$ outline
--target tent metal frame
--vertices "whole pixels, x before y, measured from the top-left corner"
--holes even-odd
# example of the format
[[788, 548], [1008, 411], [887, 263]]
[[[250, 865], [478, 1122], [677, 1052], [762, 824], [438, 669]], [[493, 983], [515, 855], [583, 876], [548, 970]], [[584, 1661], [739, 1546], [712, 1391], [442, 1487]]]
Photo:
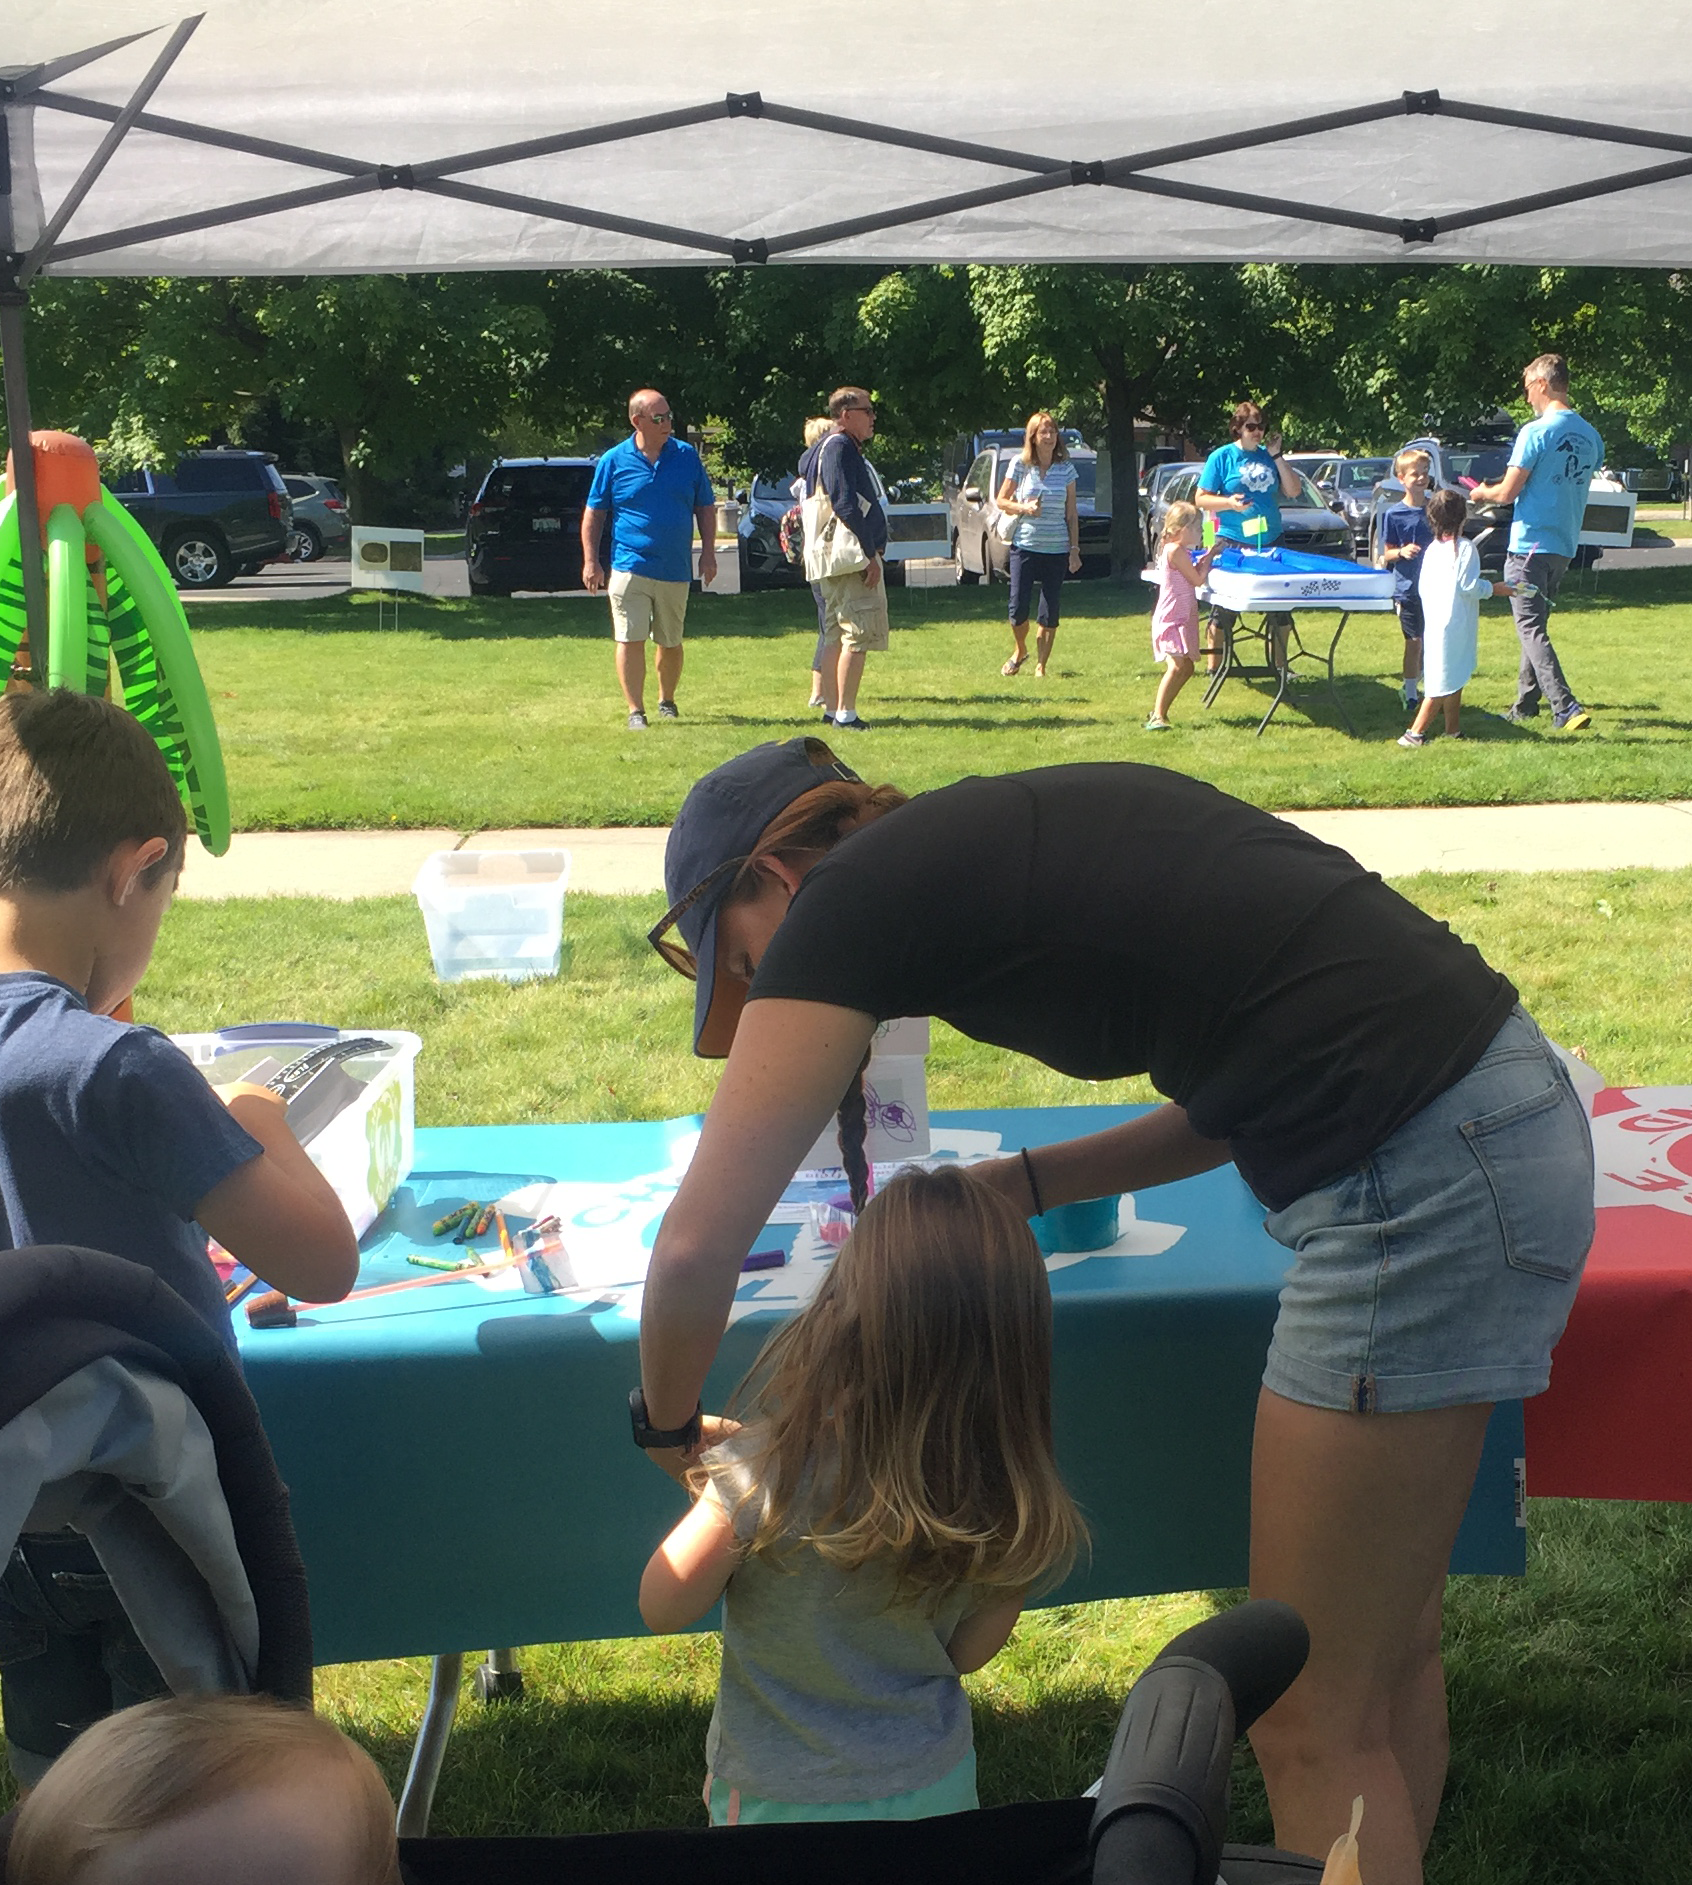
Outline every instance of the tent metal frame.
[[[5, 115], [0, 109], [0, 347], [4, 347], [7, 418], [24, 542], [40, 527], [28, 451], [29, 413], [24, 318], [31, 281], [44, 267], [362, 194], [400, 188], [649, 241], [738, 265], [758, 265], [873, 232], [1071, 188], [1102, 187], [1390, 237], [1424, 253], [1444, 234], [1692, 176], [1692, 136], [1468, 103], [1428, 91], [1105, 159], [1065, 160], [784, 105], [755, 92], [410, 164], [390, 164], [258, 137], [148, 112], [145, 107], [204, 16], [182, 19], [130, 99], [120, 106], [52, 88], [56, 81], [148, 35], [133, 34], [33, 68], [0, 73], [0, 107], [27, 105], [108, 123], [106, 136], [26, 254], [17, 251]], [[981, 186], [811, 227], [747, 239], [636, 218], [461, 180], [464, 174], [726, 119], [756, 118], [850, 139], [948, 157], [1016, 174]], [[1440, 216], [1385, 216], [1148, 174], [1217, 155], [1258, 148], [1406, 115], [1439, 115], [1481, 124], [1675, 154], [1650, 165]], [[330, 174], [333, 180], [66, 241], [66, 229], [125, 136], [133, 130]], [[25, 556], [25, 590], [32, 649], [45, 622], [45, 590], [34, 558]]]

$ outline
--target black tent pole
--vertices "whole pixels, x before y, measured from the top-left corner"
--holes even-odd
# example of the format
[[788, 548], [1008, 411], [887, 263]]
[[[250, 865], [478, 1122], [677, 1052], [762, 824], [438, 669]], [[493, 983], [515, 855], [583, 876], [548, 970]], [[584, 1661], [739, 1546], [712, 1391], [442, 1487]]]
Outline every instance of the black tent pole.
[[5, 408], [20, 535], [20, 564], [33, 681], [46, 674], [47, 602], [39, 509], [30, 436], [31, 428], [25, 338], [28, 291], [8, 284], [0, 287], [0, 351], [3, 355]]

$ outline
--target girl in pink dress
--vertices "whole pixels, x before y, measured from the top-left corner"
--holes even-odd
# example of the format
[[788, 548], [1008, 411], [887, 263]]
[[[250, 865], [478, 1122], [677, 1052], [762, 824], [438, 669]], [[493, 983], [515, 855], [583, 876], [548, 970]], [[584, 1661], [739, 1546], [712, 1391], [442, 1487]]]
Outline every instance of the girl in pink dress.
[[1152, 646], [1154, 655], [1165, 662], [1152, 714], [1146, 723], [1147, 731], [1169, 730], [1168, 710], [1193, 673], [1198, 644], [1198, 589], [1207, 579], [1218, 545], [1200, 554], [1202, 515], [1192, 503], [1175, 503], [1169, 506], [1164, 516], [1156, 564], [1159, 576], [1158, 596], [1152, 616]]

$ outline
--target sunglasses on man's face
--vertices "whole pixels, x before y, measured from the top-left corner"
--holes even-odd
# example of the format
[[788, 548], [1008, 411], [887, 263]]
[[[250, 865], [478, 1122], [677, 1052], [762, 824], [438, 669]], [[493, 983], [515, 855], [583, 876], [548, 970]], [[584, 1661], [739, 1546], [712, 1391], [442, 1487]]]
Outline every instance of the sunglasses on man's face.
[[735, 857], [724, 861], [683, 896], [648, 933], [647, 941], [667, 965], [690, 980], [698, 981], [698, 966], [694, 952], [683, 942], [671, 939], [666, 933], [677, 927], [681, 918], [705, 897], [723, 886], [748, 860], [743, 857]]

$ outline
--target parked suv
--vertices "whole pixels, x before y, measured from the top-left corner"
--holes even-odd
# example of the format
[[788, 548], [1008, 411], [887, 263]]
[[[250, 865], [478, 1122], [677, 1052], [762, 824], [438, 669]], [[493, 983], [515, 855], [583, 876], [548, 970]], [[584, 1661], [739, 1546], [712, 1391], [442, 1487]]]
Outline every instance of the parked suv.
[[[1447, 487], [1468, 498], [1473, 485], [1500, 480], [1507, 468], [1514, 431], [1488, 430], [1468, 439], [1445, 440], [1429, 435], [1408, 440], [1393, 457], [1411, 449], [1427, 453], [1431, 462], [1429, 493]], [[1502, 570], [1513, 517], [1513, 504], [1471, 504], [1463, 532], [1475, 545], [1483, 569]], [[1381, 520], [1386, 510], [1403, 500], [1402, 482], [1390, 472], [1375, 487], [1369, 524], [1368, 561], [1378, 564]]]
[[514, 589], [543, 590], [578, 589], [582, 586], [581, 524], [595, 465], [593, 457], [510, 459], [493, 465], [469, 508], [464, 539], [472, 595], [509, 595]]
[[179, 588], [191, 590], [225, 585], [237, 574], [255, 574], [266, 563], [284, 556], [291, 527], [291, 502], [272, 453], [215, 448], [182, 457], [172, 473], [142, 468], [119, 476], [108, 487], [151, 538]]
[[346, 501], [339, 485], [333, 480], [308, 474], [284, 474], [284, 483], [292, 503], [292, 527], [287, 554], [296, 561], [310, 562], [331, 554], [339, 556], [349, 554], [351, 528]]

